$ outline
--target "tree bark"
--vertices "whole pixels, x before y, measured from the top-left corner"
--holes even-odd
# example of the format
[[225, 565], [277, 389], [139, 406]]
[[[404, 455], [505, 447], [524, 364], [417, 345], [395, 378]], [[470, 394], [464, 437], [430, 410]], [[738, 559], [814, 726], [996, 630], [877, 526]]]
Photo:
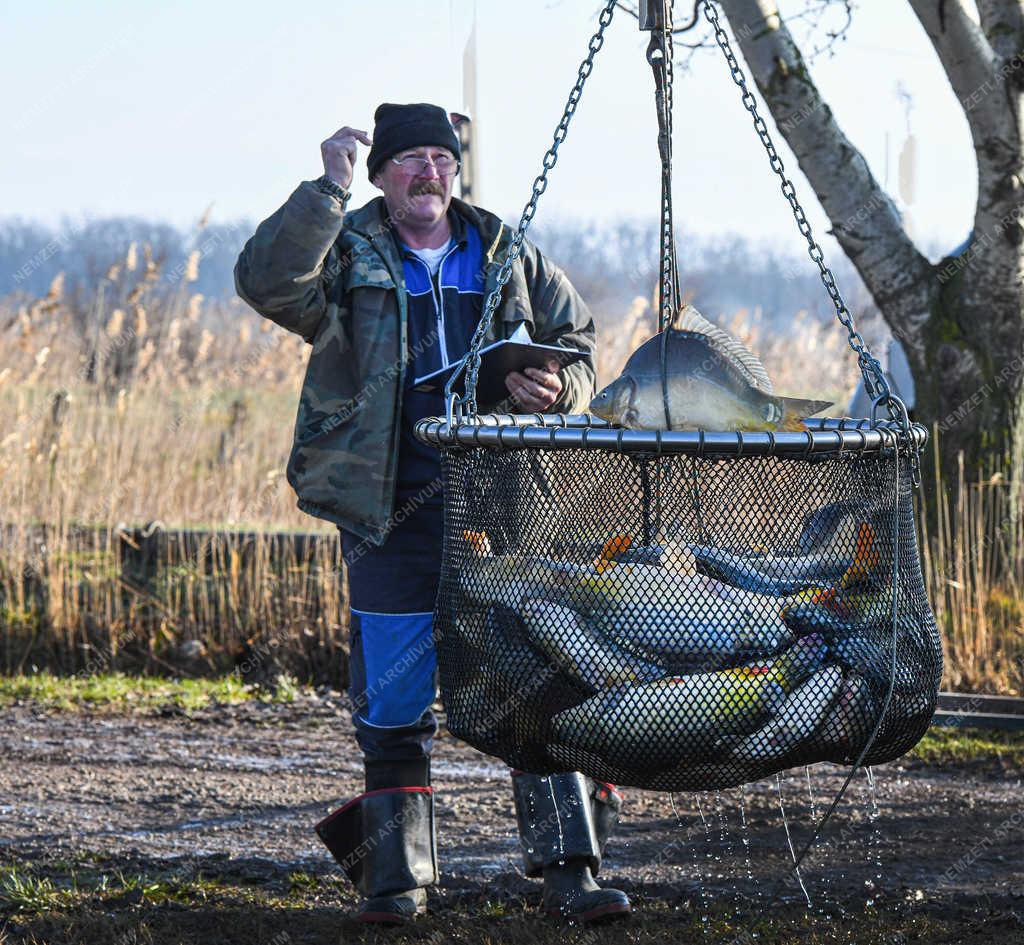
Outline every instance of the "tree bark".
[[955, 471], [957, 453], [962, 450], [973, 474], [996, 460], [1013, 478], [1019, 478], [1024, 457], [1024, 231], [1024, 171], [1021, 108], [1024, 77], [1024, 4], [1019, 0], [978, 0], [980, 22], [972, 19], [962, 0], [908, 0], [932, 43], [966, 115], [977, 156], [979, 196], [973, 233], [965, 252], [931, 265], [906, 234], [898, 210], [872, 175], [864, 157], [845, 136], [818, 91], [774, 0], [719, 0], [762, 97], [829, 218], [836, 238], [859, 272], [891, 330], [906, 348], [917, 390], [916, 419], [939, 426], [945, 472]]
[[1020, 52], [1020, 37], [1024, 28], [1024, 2], [1020, 0], [976, 0], [981, 26], [989, 44], [998, 57], [1004, 60], [1010, 60]]

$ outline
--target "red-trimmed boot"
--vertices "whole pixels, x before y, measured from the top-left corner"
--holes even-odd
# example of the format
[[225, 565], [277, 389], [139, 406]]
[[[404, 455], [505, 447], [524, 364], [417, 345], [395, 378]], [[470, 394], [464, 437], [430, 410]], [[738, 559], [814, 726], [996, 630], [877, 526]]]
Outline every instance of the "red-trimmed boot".
[[546, 776], [513, 772], [513, 790], [525, 871], [528, 877], [544, 876], [542, 907], [547, 914], [585, 923], [614, 920], [630, 914], [631, 906], [625, 893], [616, 889], [599, 887], [595, 881], [608, 837], [617, 820], [622, 800], [611, 786], [592, 781], [578, 772]]
[[426, 887], [437, 882], [438, 876], [432, 787], [410, 786], [367, 791], [317, 823], [315, 830], [349, 878], [365, 898], [356, 917], [358, 921], [388, 925], [403, 924], [426, 911]]

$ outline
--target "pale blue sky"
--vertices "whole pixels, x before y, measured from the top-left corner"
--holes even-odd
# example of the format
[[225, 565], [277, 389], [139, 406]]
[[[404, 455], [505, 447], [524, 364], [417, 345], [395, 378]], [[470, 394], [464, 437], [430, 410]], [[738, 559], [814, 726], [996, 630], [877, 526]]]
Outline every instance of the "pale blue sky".
[[[214, 220], [261, 219], [280, 205], [298, 182], [321, 174], [318, 143], [343, 123], [371, 128], [374, 106], [381, 101], [433, 101], [455, 110], [462, 104], [461, 54], [473, 17], [473, 0], [393, 0], [387, 3], [255, 0], [182, 0], [141, 4], [110, 0], [88, 3], [4, 0], [0, 74], [5, 145], [0, 151], [0, 214], [56, 223], [64, 216], [135, 214], [188, 225], [212, 202]], [[965, 121], [923, 32], [904, 0], [860, 0], [855, 26], [835, 58], [816, 59], [812, 72], [845, 130], [884, 178], [888, 143], [890, 190], [896, 190], [896, 159], [905, 137], [904, 109], [894, 90], [900, 80], [914, 97], [912, 124], [919, 141], [917, 195], [911, 211], [915, 232], [927, 243], [951, 248], [971, 227], [975, 189], [974, 160]], [[595, 24], [596, 0], [520, 0], [514, 4], [480, 1], [478, 5], [479, 103], [482, 202], [503, 215], [518, 217]], [[621, 12], [615, 16], [537, 219], [641, 217], [657, 213], [659, 183], [650, 74], [636, 22]], [[789, 239], [800, 250], [794, 225], [720, 55], [707, 51], [676, 82], [676, 217], [683, 229], [702, 234], [736, 230], [754, 238]], [[820, 228], [821, 212], [788, 151], [782, 152]], [[354, 190], [358, 202], [374, 195], [361, 161]], [[796, 9], [802, 0], [783, 0], [782, 11]]]

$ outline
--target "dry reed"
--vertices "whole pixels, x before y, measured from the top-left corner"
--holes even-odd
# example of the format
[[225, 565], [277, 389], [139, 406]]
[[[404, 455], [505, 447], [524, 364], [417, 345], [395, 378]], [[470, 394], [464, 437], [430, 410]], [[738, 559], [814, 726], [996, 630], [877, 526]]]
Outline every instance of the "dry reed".
[[[269, 555], [269, 533], [292, 530], [334, 537], [334, 528], [299, 512], [284, 475], [295, 410], [309, 349], [299, 338], [271, 325], [238, 301], [212, 302], [189, 290], [200, 260], [191, 255], [179, 273], [163, 273], [148, 246], [131, 245], [88, 302], [66, 297], [60, 276], [41, 299], [0, 299], [0, 619], [3, 647], [0, 669], [10, 672], [44, 665], [71, 671], [112, 668], [197, 672], [226, 668], [243, 640], [272, 642], [299, 675], [343, 682], [345, 592], [333, 551], [320, 550], [311, 561]], [[936, 482], [938, 532], [921, 536], [929, 591], [947, 643], [947, 686], [1021, 692], [1024, 643], [1024, 531], [1011, 499], [1020, 486], [991, 478], [975, 483], [957, 482], [956, 501]], [[758, 352], [782, 393], [832, 398], [842, 414], [857, 368], [837, 328], [798, 314], [784, 332], [767, 330], [758, 312], [741, 312], [719, 322]], [[191, 557], [183, 556], [146, 585], [126, 584], [115, 554], [120, 524], [139, 526], [155, 519], [169, 528], [247, 529], [267, 533], [244, 553], [238, 544], [216, 542]], [[598, 376], [602, 384], [615, 377], [629, 353], [655, 330], [650, 301], [639, 297], [626, 312], [599, 312]]]

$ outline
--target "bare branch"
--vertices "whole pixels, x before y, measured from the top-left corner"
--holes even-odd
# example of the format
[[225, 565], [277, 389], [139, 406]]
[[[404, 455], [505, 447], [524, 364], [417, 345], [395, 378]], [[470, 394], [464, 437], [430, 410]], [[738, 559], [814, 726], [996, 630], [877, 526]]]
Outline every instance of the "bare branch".
[[[1021, 255], [1017, 248], [1024, 239], [1024, 229], [1020, 223], [1024, 202], [1024, 189], [1021, 182], [1024, 147], [1019, 119], [1020, 90], [1024, 81], [1024, 59], [1016, 51], [1010, 60], [1000, 58], [960, 0], [908, 0], [934, 45], [950, 82], [963, 107], [972, 136], [978, 169], [978, 196], [971, 249], [973, 265], [963, 271], [965, 295], [989, 292], [983, 285], [1011, 285], [1020, 277]], [[981, 2], [988, 25], [999, 34], [994, 24], [1005, 17], [1020, 14], [1020, 4], [1008, 0]], [[1017, 49], [1022, 35], [1018, 30], [1009, 44], [1004, 36], [997, 35], [998, 44]]]
[[835, 28], [824, 27], [825, 41], [814, 47], [806, 58], [812, 62], [820, 55], [826, 53], [834, 56], [836, 46], [845, 38], [852, 24], [853, 12], [853, 0], [809, 0], [803, 11], [791, 15], [786, 19], [791, 23], [802, 20], [810, 24], [809, 31], [812, 36], [822, 29], [822, 24], [833, 9], [841, 6], [843, 14], [843, 21]]
[[790, 145], [831, 222], [835, 236], [859, 272], [893, 330], [907, 344], [911, 357], [923, 364], [923, 341], [920, 330], [927, 317], [928, 278], [932, 267], [906, 234], [896, 207], [874, 177], [864, 157], [843, 133], [813, 82], [801, 54], [772, 0], [720, 0], [746, 61], [780, 131]]
[[954, 92], [964, 109], [977, 149], [993, 134], [1006, 134], [1011, 117], [1004, 96], [991, 94], [1000, 88], [1000, 63], [979, 25], [969, 15], [962, 0], [908, 0], [929, 37], [943, 66]]
[[982, 28], [994, 52], [1003, 60], [1013, 59], [1021, 51], [1024, 34], [1024, 0], [976, 0]]

